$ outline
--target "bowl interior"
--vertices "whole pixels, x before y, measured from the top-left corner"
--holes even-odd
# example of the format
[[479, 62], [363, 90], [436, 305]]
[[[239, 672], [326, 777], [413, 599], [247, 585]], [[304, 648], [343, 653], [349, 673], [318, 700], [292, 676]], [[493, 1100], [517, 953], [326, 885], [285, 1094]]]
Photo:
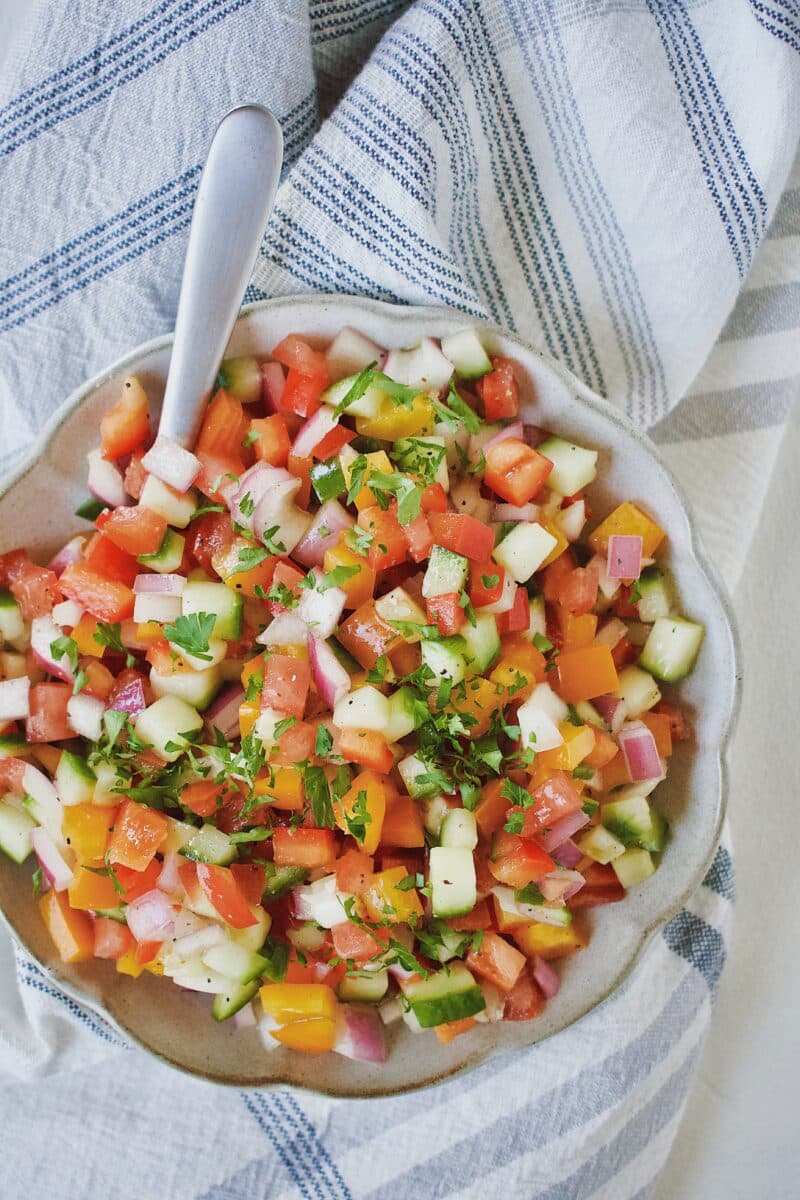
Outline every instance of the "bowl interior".
[[[680, 701], [692, 711], [697, 744], [678, 744], [667, 781], [658, 788], [658, 804], [670, 822], [671, 835], [658, 872], [623, 903], [588, 913], [591, 947], [561, 964], [562, 988], [537, 1021], [482, 1026], [444, 1048], [429, 1036], [423, 1041], [392, 1025], [390, 1059], [380, 1068], [351, 1062], [334, 1054], [315, 1059], [280, 1049], [265, 1051], [254, 1032], [211, 1021], [209, 998], [182, 992], [169, 982], [146, 974], [136, 981], [117, 974], [112, 963], [96, 962], [68, 967], [58, 962], [31, 897], [31, 867], [0, 861], [0, 907], [15, 935], [67, 991], [104, 1012], [129, 1036], [174, 1066], [225, 1083], [249, 1086], [285, 1082], [339, 1096], [382, 1095], [425, 1085], [482, 1061], [491, 1051], [519, 1049], [561, 1030], [609, 995], [628, 973], [651, 932], [676, 911], [701, 880], [713, 853], [723, 814], [724, 750], [735, 699], [735, 658], [731, 626], [720, 593], [700, 559], [685, 506], [651, 444], [624, 419], [565, 371], [522, 343], [487, 324], [484, 336], [492, 352], [507, 354], [519, 363], [527, 397], [538, 405], [538, 423], [601, 451], [597, 479], [590, 492], [594, 513], [603, 514], [623, 499], [641, 500], [669, 533], [669, 553], [686, 613], [706, 626], [706, 638], [696, 670], [680, 687]], [[85, 524], [71, 515], [86, 495], [86, 454], [97, 442], [100, 416], [117, 398], [122, 378], [134, 371], [141, 377], [157, 412], [169, 359], [169, 338], [140, 348], [74, 395], [45, 430], [37, 455], [0, 497], [1, 550], [24, 544], [35, 558], [48, 555]], [[266, 352], [290, 331], [329, 338], [349, 323], [387, 347], [408, 345], [426, 332], [438, 337], [476, 321], [443, 309], [401, 308], [343, 297], [308, 297], [269, 301], [251, 307], [239, 320], [231, 342], [231, 353]]]

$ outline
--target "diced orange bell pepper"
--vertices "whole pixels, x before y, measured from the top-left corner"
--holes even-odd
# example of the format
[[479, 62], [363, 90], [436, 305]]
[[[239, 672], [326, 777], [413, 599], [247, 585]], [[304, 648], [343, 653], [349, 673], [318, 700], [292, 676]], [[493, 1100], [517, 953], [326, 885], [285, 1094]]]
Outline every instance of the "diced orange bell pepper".
[[339, 629], [338, 638], [341, 643], [363, 668], [368, 670], [374, 667], [380, 657], [389, 654], [393, 648], [401, 643], [402, 637], [383, 620], [376, 611], [374, 601], [371, 600], [362, 605], [343, 622]]
[[384, 845], [403, 848], [416, 848], [425, 846], [425, 834], [421, 811], [414, 800], [408, 795], [390, 795], [388, 799], [381, 834], [381, 841]]
[[327, 1017], [305, 1020], [301, 1020], [271, 1031], [270, 1035], [277, 1041], [294, 1050], [316, 1054], [326, 1053], [332, 1050], [335, 1040], [335, 1022]]
[[658, 752], [661, 757], [669, 757], [672, 752], [672, 737], [670, 717], [665, 714], [650, 712], [644, 712], [639, 718], [651, 731], [655, 740]]
[[618, 677], [610, 649], [607, 645], [599, 644], [576, 650], [562, 652], [556, 660], [560, 694], [567, 703], [575, 703], [616, 691], [619, 685]]
[[271, 586], [276, 565], [280, 560], [275, 556], [269, 556], [248, 570], [237, 570], [242, 552], [253, 548], [253, 543], [238, 536], [232, 544], [222, 547], [212, 555], [211, 561], [214, 570], [231, 589], [251, 598], [260, 597], [261, 591], [268, 592]]
[[108, 849], [108, 858], [111, 863], [116, 863], [141, 872], [149, 865], [169, 830], [169, 820], [160, 812], [129, 799], [124, 802], [119, 811]]
[[562, 641], [562, 647], [565, 651], [583, 648], [591, 645], [595, 637], [598, 619], [594, 613], [586, 613], [579, 615], [570, 612], [562, 606], [558, 607], [558, 618]]
[[489, 782], [483, 787], [481, 798], [475, 810], [475, 817], [479, 832], [484, 837], [488, 837], [504, 824], [510, 803], [508, 799], [502, 795], [503, 780], [499, 778]]
[[358, 554], [345, 544], [344, 533], [336, 546], [326, 551], [324, 557], [324, 572], [330, 573], [340, 566], [351, 567], [355, 566], [359, 568], [357, 574], [351, 576], [339, 585], [346, 594], [345, 609], [358, 609], [372, 599], [377, 575], [364, 556]]
[[470, 970], [488, 980], [505, 993], [510, 991], [525, 966], [525, 956], [499, 934], [488, 931], [484, 934], [478, 949], [471, 948], [466, 957], [466, 965]]
[[110, 834], [114, 830], [117, 809], [100, 806], [88, 803], [64, 806], [62, 822], [62, 831], [65, 841], [75, 855], [79, 863], [90, 863], [104, 857]]
[[447, 1045], [457, 1037], [471, 1030], [476, 1024], [474, 1017], [467, 1017], [434, 1027], [434, 1031], [438, 1041], [442, 1045]]
[[603, 790], [607, 791], [618, 786], [628, 784], [632, 782], [624, 755], [619, 751], [602, 769]]
[[334, 1019], [338, 1006], [336, 996], [328, 986], [319, 983], [301, 984], [280, 983], [263, 985], [259, 991], [259, 997], [265, 1012], [281, 1024], [287, 1024], [295, 1021], [315, 1019]]
[[644, 557], [652, 557], [666, 535], [664, 531], [636, 504], [627, 501], [617, 507], [589, 536], [589, 544], [595, 552], [602, 555], [606, 554], [610, 537], [615, 535], [642, 536], [642, 553]]
[[538, 956], [547, 960], [562, 958], [588, 945], [588, 939], [573, 923], [566, 926], [555, 926], [538, 922], [533, 922], [515, 927], [512, 935], [518, 946], [527, 957]]
[[407, 923], [410, 919], [422, 917], [423, 909], [416, 888], [403, 890], [397, 886], [408, 874], [404, 866], [400, 866], [376, 873], [371, 886], [365, 893], [363, 898], [371, 919], [376, 922], [387, 921], [392, 924]]
[[597, 770], [605, 767], [619, 752], [618, 745], [609, 734], [602, 730], [594, 727], [595, 743], [593, 749], [583, 760], [585, 765]]
[[240, 736], [243, 738], [250, 734], [261, 712], [260, 702], [258, 700], [250, 701], [244, 700], [239, 708], [239, 718]]
[[562, 556], [569, 547], [570, 544], [560, 528], [554, 521], [549, 518], [543, 516], [539, 518], [539, 524], [556, 539], [556, 543], [541, 565], [540, 569], [547, 567]]
[[266, 417], [250, 420], [249, 436], [256, 459], [277, 467], [285, 467], [291, 447], [291, 443], [284, 414], [278, 413]]
[[[468, 737], [473, 738], [479, 737], [488, 732], [493, 715], [509, 700], [501, 685], [481, 677], [476, 677], [467, 680], [464, 685], [464, 694], [460, 687], [457, 692], [457, 698], [448, 705], [447, 712], [457, 712], [468, 719], [465, 723], [468, 727]], [[469, 718], [474, 720], [474, 724], [469, 724]]]
[[223, 389], [218, 389], [207, 410], [196, 445], [196, 453], [242, 459], [242, 443], [247, 432], [249, 420], [241, 403], [230, 395]]
[[295, 496], [295, 503], [302, 508], [307, 508], [309, 502], [311, 490], [311, 483], [310, 472], [314, 462], [312, 457], [302, 457], [289, 453], [287, 460], [287, 469], [293, 476], [301, 481], [301, 485]]
[[92, 922], [85, 913], [73, 910], [70, 906], [66, 893], [49, 890], [39, 900], [39, 908], [41, 915], [62, 962], [68, 963], [87, 961], [93, 957], [94, 945], [94, 936]]
[[350, 788], [334, 806], [334, 813], [337, 825], [345, 832], [353, 835], [365, 854], [373, 855], [381, 840], [381, 834], [388, 798], [394, 791], [384, 778], [372, 771], [366, 770], [357, 775]]
[[95, 911], [118, 907], [122, 898], [117, 894], [112, 880], [108, 874], [96, 874], [95, 871], [106, 871], [105, 862], [101, 859], [93, 864], [83, 864], [79, 866], [68, 888], [69, 905], [74, 909], [84, 911]]
[[509, 691], [520, 700], [527, 699], [536, 683], [543, 682], [547, 676], [545, 658], [536, 647], [518, 634], [512, 634], [503, 639], [500, 659], [488, 677], [491, 681]]
[[136, 955], [135, 949], [131, 949], [122, 955], [116, 962], [116, 968], [117, 972], [135, 979], [139, 977], [146, 969], [144, 964], [140, 963]]
[[535, 758], [539, 765], [572, 772], [593, 750], [595, 743], [595, 733], [591, 725], [576, 726], [567, 721], [558, 726], [564, 742], [557, 747], [540, 753]]
[[98, 621], [87, 613], [82, 616], [70, 635], [76, 644], [79, 655], [91, 656], [99, 659], [103, 657], [106, 647], [94, 638], [98, 628]]

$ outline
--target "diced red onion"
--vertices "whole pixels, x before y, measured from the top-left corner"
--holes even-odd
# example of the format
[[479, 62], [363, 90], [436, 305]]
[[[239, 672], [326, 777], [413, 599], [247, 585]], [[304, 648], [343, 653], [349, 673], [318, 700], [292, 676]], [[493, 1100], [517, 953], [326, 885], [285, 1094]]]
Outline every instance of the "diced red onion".
[[333, 586], [322, 592], [316, 588], [304, 590], [296, 611], [313, 633], [324, 640], [334, 633], [343, 612], [347, 597], [345, 592], [340, 588]]
[[77, 535], [66, 543], [50, 561], [48, 566], [59, 578], [67, 566], [79, 562], [81, 558], [86, 539], [83, 535]]
[[639, 578], [642, 567], [642, 558], [643, 538], [638, 535], [610, 535], [608, 543], [606, 568], [609, 579], [632, 580]]
[[201, 470], [200, 460], [192, 453], [170, 437], [159, 435], [153, 445], [142, 458], [142, 467], [150, 474], [156, 477], [179, 493], [186, 493]]
[[371, 1009], [345, 1005], [340, 1008], [336, 1037], [333, 1048], [335, 1052], [355, 1061], [374, 1063], [384, 1063], [387, 1055], [384, 1024], [377, 1012]]
[[573, 542], [579, 539], [586, 521], [586, 505], [584, 500], [580, 499], [567, 507], [559, 510], [558, 515], [558, 524], [561, 531], [568, 541]]
[[218, 728], [225, 738], [231, 738], [239, 733], [239, 708], [244, 699], [244, 690], [240, 685], [231, 684], [222, 690], [205, 714], [205, 720], [209, 729]]
[[147, 707], [144, 690], [143, 680], [139, 677], [135, 677], [125, 684], [116, 694], [111, 706], [114, 710], [127, 713], [131, 716], [137, 716]]
[[267, 646], [305, 644], [308, 636], [308, 629], [304, 621], [292, 610], [281, 613], [275, 617], [270, 624], [256, 639], [259, 644]]
[[330, 646], [312, 633], [308, 633], [309, 658], [315, 684], [322, 700], [331, 708], [350, 691], [352, 682], [349, 674], [336, 657]]
[[504, 503], [494, 504], [492, 520], [497, 522], [516, 521], [537, 521], [540, 511], [539, 506], [530, 503], [520, 506]]
[[162, 941], [172, 936], [174, 929], [174, 913], [170, 899], [156, 887], [129, 903], [126, 909], [126, 918], [128, 926], [137, 942]]
[[123, 475], [115, 464], [103, 458], [100, 449], [95, 449], [87, 455], [89, 465], [87, 483], [90, 492], [99, 500], [113, 508], [126, 505], [128, 497], [124, 484]]
[[0, 721], [10, 721], [27, 718], [30, 714], [29, 696], [31, 683], [28, 675], [17, 678], [0, 681]]
[[354, 519], [335, 498], [323, 503], [315, 515], [307, 532], [292, 552], [292, 557], [306, 567], [321, 566], [326, 552], [337, 544], [342, 532], [352, 527], [355, 523]]
[[31, 623], [31, 649], [36, 660], [42, 668], [64, 682], [72, 683], [74, 679], [74, 672], [68, 659], [65, 654], [56, 660], [51, 650], [51, 645], [63, 636], [61, 628], [57, 626], [50, 615], [34, 617]]
[[510, 438], [523, 438], [523, 428], [522, 423], [517, 421], [494, 432], [491, 426], [484, 427], [477, 433], [470, 436], [468, 448], [470, 462], [476, 463], [481, 461], [481, 453], [485, 454], [488, 448]]
[[567, 869], [574, 869], [583, 857], [582, 853], [574, 842], [570, 838], [560, 845], [557, 849], [553, 851], [553, 857], [557, 863]]
[[[301, 483], [283, 468], [275, 467], [263, 462], [257, 462], [243, 474], [227, 499], [231, 510], [231, 518], [240, 525], [252, 533], [254, 527], [253, 520], [256, 508], [262, 499], [279, 484], [296, 483], [295, 491]], [[241, 508], [246, 499], [246, 512]]]
[[133, 618], [135, 622], [145, 624], [151, 621], [163, 624], [175, 621], [182, 613], [182, 603], [181, 596], [169, 593], [148, 592], [135, 595]]
[[171, 852], [164, 855], [162, 869], [156, 882], [158, 887], [162, 892], [182, 895], [184, 891], [177, 868], [186, 860], [176, 853]]
[[611, 600], [615, 597], [621, 586], [621, 580], [611, 578], [608, 574], [606, 558], [598, 554], [593, 557], [586, 566], [596, 569], [599, 589], [603, 596], [607, 600]]
[[96, 741], [100, 739], [102, 731], [102, 721], [105, 708], [103, 700], [83, 693], [79, 693], [68, 700], [67, 707], [67, 716], [69, 724], [74, 732], [78, 735]]
[[584, 885], [586, 881], [583, 875], [574, 870], [562, 870], [550, 873], [537, 881], [537, 885], [545, 898], [548, 902], [563, 902], [575, 895]]
[[285, 378], [282, 366], [276, 362], [261, 363], [262, 389], [262, 397], [266, 412], [272, 414], [280, 411], [280, 404], [285, 384]]
[[307, 532], [312, 520], [311, 515], [295, 505], [294, 498], [301, 485], [300, 479], [291, 476], [289, 480], [279, 482], [265, 494], [257, 505], [252, 517], [252, 527], [254, 536], [263, 541], [269, 532], [276, 544], [282, 544], [286, 553], [290, 555]]
[[63, 628], [74, 628], [80, 621], [85, 611], [83, 607], [75, 601], [69, 599], [60, 602], [53, 607], [52, 614], [52, 618], [57, 625]]
[[627, 706], [624, 700], [612, 694], [607, 694], [593, 699], [592, 703], [602, 718], [611, 733], [618, 733], [627, 718]]
[[652, 731], [642, 722], [637, 721], [622, 727], [617, 734], [617, 740], [622, 751], [632, 781], [637, 782], [663, 778], [664, 771]]
[[537, 841], [547, 852], [551, 854], [576, 833], [585, 826], [589, 819], [581, 808], [555, 821], [544, 833], [538, 836]]
[[323, 405], [300, 428], [293, 442], [292, 453], [299, 457], [310, 458], [313, 451], [322, 439], [338, 425], [338, 417], [334, 416], [333, 409], [327, 405]]
[[524, 433], [523, 438], [527, 445], [535, 448], [552, 435], [536, 423], [537, 409], [536, 404], [522, 403], [518, 415], [523, 422]]
[[598, 631], [595, 638], [595, 643], [608, 645], [611, 650], [627, 635], [627, 627], [625, 623], [618, 618], [612, 618], [603, 625]]
[[143, 594], [160, 594], [176, 596], [182, 596], [186, 583], [186, 578], [178, 574], [168, 574], [149, 573], [136, 576], [132, 589], [136, 595]]
[[57, 892], [62, 892], [71, 884], [74, 874], [74, 868], [67, 861], [53, 841], [46, 829], [42, 827], [37, 827], [31, 831], [31, 841], [35, 853], [41, 867], [52, 888]]
[[533, 960], [533, 978], [547, 999], [551, 999], [557, 995], [560, 987], [560, 977], [556, 971], [549, 962], [536, 955]]
[[498, 445], [507, 440], [514, 439], [522, 440], [524, 433], [523, 425], [521, 421], [516, 421], [506, 426], [483, 442], [482, 448], [485, 455], [493, 447]]
[[255, 1014], [252, 1003], [248, 1003], [236, 1012], [231, 1019], [234, 1026], [238, 1029], [251, 1028], [255, 1028], [258, 1024]]

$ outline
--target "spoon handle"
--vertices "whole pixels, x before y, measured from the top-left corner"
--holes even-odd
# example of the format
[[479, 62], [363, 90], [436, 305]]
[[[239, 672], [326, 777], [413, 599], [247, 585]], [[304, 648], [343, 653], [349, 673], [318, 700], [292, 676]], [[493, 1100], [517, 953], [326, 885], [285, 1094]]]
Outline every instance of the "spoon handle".
[[195, 442], [204, 405], [207, 401], [243, 299], [275, 197], [282, 161], [283, 145], [280, 127], [272, 112], [254, 103], [233, 108], [221, 121], [213, 138], [200, 180], [193, 213], [178, 306], [173, 346], [158, 434], [172, 439], [187, 449]]

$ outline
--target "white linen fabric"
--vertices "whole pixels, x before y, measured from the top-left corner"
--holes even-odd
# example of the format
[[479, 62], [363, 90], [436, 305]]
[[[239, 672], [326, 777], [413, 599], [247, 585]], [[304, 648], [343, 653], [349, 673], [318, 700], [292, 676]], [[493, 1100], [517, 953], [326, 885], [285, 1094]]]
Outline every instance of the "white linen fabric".
[[[794, 0], [373, 0], [126, 0], [52, 5], [36, 0], [5, 75], [0, 103], [0, 468], [8, 470], [67, 392], [118, 354], [172, 326], [192, 200], [210, 134], [226, 108], [249, 98], [268, 104], [283, 122], [287, 168], [248, 297], [332, 289], [403, 302], [442, 303], [497, 320], [557, 357], [650, 430], [692, 499], [707, 546], [731, 589], [742, 572], [783, 429], [800, 387], [800, 172], [794, 163], [800, 129], [800, 12]], [[177, 1075], [127, 1047], [103, 1021], [62, 996], [27, 957], [0, 936], [0, 1109], [4, 1130], [0, 1196], [28, 1195], [45, 1174], [52, 1200], [110, 1192], [121, 1200], [280, 1197], [641, 1197], [649, 1195], [674, 1137], [725, 959], [734, 889], [730, 850], [724, 840], [702, 889], [654, 942], [641, 965], [616, 995], [567, 1032], [515, 1058], [500, 1059], [435, 1090], [387, 1101], [338, 1102], [281, 1091], [238, 1093]]]

